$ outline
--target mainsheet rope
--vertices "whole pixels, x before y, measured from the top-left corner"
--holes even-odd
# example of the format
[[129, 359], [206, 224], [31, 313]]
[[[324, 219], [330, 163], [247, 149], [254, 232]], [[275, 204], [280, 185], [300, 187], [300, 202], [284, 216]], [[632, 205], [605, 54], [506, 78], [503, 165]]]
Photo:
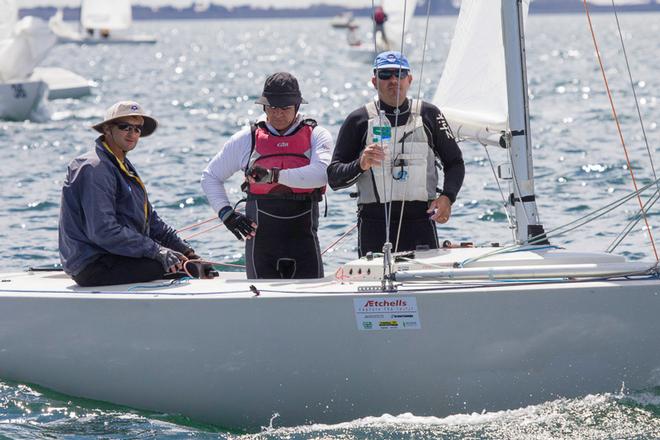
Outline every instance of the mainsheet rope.
[[617, 129], [625, 157], [628, 169], [631, 176], [633, 186], [637, 194], [637, 198], [646, 227], [656, 261], [660, 261], [651, 229], [638, 188], [634, 172], [631, 163], [623, 135], [621, 127], [613, 100], [600, 52], [587, 3], [587, 0], [583, 0], [583, 4], [585, 9], [589, 27], [604, 83], [607, 93], [613, 117], [615, 121]]
[[[321, 253], [322, 256], [336, 246], [353, 232], [357, 227], [357, 222], [343, 232], [341, 236], [324, 249]], [[218, 219], [216, 216], [184, 227], [176, 231], [178, 233], [189, 230]], [[218, 228], [224, 225], [221, 223], [192, 234], [183, 239], [187, 240]], [[230, 263], [216, 262], [204, 260], [198, 260], [200, 262], [217, 265], [245, 268], [245, 265]]]

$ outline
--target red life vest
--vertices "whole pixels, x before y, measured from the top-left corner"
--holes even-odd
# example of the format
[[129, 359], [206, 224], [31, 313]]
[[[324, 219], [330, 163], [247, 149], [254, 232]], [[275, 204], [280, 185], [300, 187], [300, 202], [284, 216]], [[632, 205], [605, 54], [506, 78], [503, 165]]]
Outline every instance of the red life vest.
[[374, 10], [374, 19], [375, 23], [379, 24], [383, 24], [385, 20], [385, 14], [383, 9], [381, 6], [377, 6]]
[[[313, 129], [317, 125], [315, 120], [310, 119], [303, 120], [294, 132], [286, 136], [275, 136], [266, 128], [265, 123], [261, 122], [252, 126], [252, 149], [248, 163], [248, 169], [255, 165], [268, 169], [276, 167], [280, 169], [289, 169], [302, 167], [310, 164], [311, 158], [311, 138]], [[274, 198], [304, 200], [321, 200], [320, 195], [325, 192], [325, 187], [319, 188], [294, 188], [278, 183], [246, 183], [247, 185], [246, 191], [250, 198]]]

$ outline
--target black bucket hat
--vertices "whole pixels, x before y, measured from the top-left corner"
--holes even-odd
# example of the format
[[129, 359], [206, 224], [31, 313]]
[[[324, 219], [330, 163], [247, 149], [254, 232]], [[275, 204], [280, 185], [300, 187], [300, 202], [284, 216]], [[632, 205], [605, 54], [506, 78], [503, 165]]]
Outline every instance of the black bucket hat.
[[277, 107], [285, 107], [293, 105], [307, 104], [307, 101], [302, 98], [297, 79], [288, 72], [278, 72], [269, 76], [265, 81], [262, 96], [255, 101], [255, 104], [266, 105]]

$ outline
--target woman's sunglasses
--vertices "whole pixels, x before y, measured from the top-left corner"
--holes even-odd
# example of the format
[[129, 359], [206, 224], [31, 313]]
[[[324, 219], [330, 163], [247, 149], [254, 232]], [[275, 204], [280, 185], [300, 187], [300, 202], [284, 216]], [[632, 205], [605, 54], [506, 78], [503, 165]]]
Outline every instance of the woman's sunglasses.
[[389, 70], [377, 70], [378, 79], [383, 80], [388, 80], [394, 76], [400, 79], [406, 78], [410, 72], [408, 70], [400, 69], [391, 69]]

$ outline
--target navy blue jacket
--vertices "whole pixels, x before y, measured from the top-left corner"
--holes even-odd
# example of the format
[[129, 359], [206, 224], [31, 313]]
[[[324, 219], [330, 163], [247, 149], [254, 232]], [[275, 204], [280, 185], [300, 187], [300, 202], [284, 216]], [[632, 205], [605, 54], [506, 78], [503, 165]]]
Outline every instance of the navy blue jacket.
[[59, 252], [64, 271], [70, 275], [77, 275], [88, 265], [104, 254], [111, 254], [139, 258], [155, 258], [161, 245], [182, 253], [191, 248], [178, 237], [175, 231], [162, 221], [149, 202], [146, 191], [135, 169], [129, 161], [125, 160], [123, 170], [118, 159], [103, 145], [103, 136], [96, 140], [95, 149], [73, 160], [69, 165], [62, 192], [59, 226]]

